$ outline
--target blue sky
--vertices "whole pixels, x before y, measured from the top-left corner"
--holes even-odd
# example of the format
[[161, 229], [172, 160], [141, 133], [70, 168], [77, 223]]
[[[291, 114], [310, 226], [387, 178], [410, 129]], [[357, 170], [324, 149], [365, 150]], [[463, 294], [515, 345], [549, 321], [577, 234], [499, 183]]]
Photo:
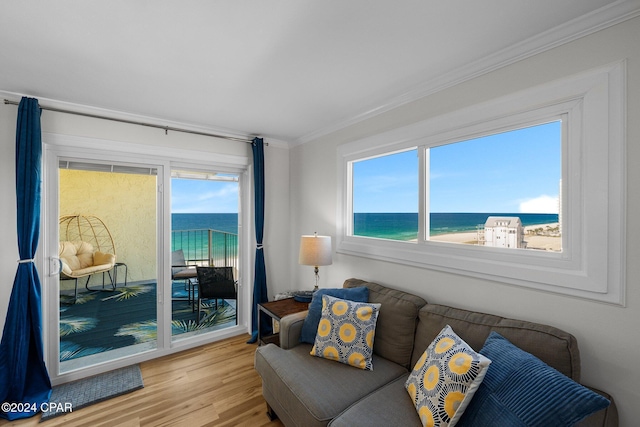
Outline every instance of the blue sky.
[[[561, 174], [560, 121], [430, 149], [430, 212], [543, 213], [557, 213], [559, 188]], [[415, 150], [354, 163], [354, 212], [418, 212], [418, 164], [417, 153]]]
[[171, 205], [172, 213], [238, 213], [238, 183], [234, 182], [172, 178], [171, 201]]

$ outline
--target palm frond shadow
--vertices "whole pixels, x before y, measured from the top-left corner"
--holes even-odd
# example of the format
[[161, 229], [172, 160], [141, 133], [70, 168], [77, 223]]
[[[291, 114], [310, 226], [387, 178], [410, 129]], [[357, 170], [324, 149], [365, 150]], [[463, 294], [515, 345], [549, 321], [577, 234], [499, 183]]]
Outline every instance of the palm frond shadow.
[[129, 299], [149, 292], [156, 289], [155, 287], [147, 285], [135, 285], [131, 286], [118, 288], [118, 293], [109, 297], [101, 299], [105, 301], [112, 299], [116, 299], [117, 301], [121, 301]]
[[59, 359], [61, 362], [81, 357], [88, 356], [112, 350], [112, 347], [84, 347], [74, 343], [65, 341], [60, 341], [60, 355]]
[[70, 335], [76, 333], [87, 331], [94, 328], [98, 324], [98, 319], [93, 318], [81, 317], [69, 317], [65, 318], [60, 318], [60, 335], [61, 337]]
[[[60, 360], [65, 361], [138, 344], [152, 344], [157, 341], [157, 288], [155, 283], [145, 283], [120, 287], [113, 291], [109, 290], [108, 294], [99, 290], [80, 293], [74, 304], [64, 305], [61, 297], [59, 330], [60, 342]], [[171, 328], [172, 338], [182, 334], [206, 332], [237, 325], [237, 312], [234, 302], [221, 300], [215, 309], [211, 302], [203, 303], [200, 323], [196, 322], [197, 314], [192, 307], [193, 301], [186, 298], [176, 298], [171, 300], [172, 315]]]

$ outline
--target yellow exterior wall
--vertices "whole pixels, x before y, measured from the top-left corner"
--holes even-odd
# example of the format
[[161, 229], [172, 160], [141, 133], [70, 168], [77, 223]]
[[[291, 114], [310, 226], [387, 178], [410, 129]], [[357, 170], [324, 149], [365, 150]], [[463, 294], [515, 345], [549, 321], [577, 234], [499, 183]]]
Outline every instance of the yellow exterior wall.
[[[157, 273], [156, 250], [156, 207], [156, 176], [145, 175], [71, 170], [61, 169], [60, 174], [59, 196], [60, 204], [60, 215], [90, 215], [97, 216], [106, 224], [115, 242], [117, 261], [128, 265], [128, 281], [156, 280]], [[90, 283], [94, 286], [102, 284], [102, 274], [92, 276]], [[124, 281], [124, 267], [118, 269], [118, 282], [121, 286]], [[85, 279], [80, 279], [83, 285]]]

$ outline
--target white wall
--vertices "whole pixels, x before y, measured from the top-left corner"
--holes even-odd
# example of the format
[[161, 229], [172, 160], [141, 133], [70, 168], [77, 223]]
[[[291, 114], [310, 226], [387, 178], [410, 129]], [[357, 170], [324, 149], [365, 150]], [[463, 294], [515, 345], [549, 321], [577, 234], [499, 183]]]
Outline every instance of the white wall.
[[[148, 145], [150, 154], [155, 147], [171, 147], [223, 154], [252, 157], [250, 144], [170, 131], [167, 136], [162, 130], [47, 111], [43, 111], [41, 120], [43, 132], [47, 132]], [[0, 202], [0, 236], [3, 243], [0, 247], [0, 329], [4, 325], [8, 303], [17, 266], [18, 255], [16, 235], [15, 156], [15, 132], [17, 116], [17, 106], [0, 104]], [[267, 192], [266, 200], [265, 231], [266, 260], [268, 276], [268, 283], [285, 283], [290, 275], [289, 265], [284, 262], [290, 257], [283, 257], [289, 250], [288, 234], [289, 202], [289, 150], [272, 143], [265, 150], [265, 176]], [[248, 183], [246, 191], [250, 191], [253, 206], [252, 183]], [[253, 219], [246, 229], [253, 235]], [[254, 244], [250, 248], [250, 257], [253, 261]], [[247, 282], [252, 286], [253, 276]]]
[[[290, 271], [290, 244], [289, 237], [290, 233], [289, 194], [289, 149], [272, 144], [265, 148], [265, 225], [263, 242], [264, 246], [268, 293], [270, 300], [277, 293], [290, 289], [289, 283]], [[253, 223], [249, 226], [253, 229]]]
[[19, 258], [17, 244], [17, 227], [15, 181], [15, 132], [17, 117], [17, 107], [0, 104], [0, 201], [0, 238], [3, 243], [0, 246], [0, 325], [4, 325], [8, 303], [17, 267], [17, 262]]
[[[348, 277], [358, 277], [419, 294], [431, 302], [549, 324], [565, 330], [576, 336], [581, 351], [583, 383], [606, 390], [615, 397], [623, 426], [635, 425], [640, 417], [640, 392], [637, 385], [640, 381], [640, 372], [635, 365], [640, 355], [639, 335], [640, 325], [640, 224], [637, 220], [640, 216], [640, 133], [640, 17], [626, 22], [474, 79], [304, 145], [293, 148], [291, 154], [291, 202], [292, 236], [314, 231], [335, 236], [336, 223], [337, 147], [342, 144], [501, 96], [627, 58], [627, 101], [628, 107], [627, 146], [627, 304], [625, 308], [456, 275], [334, 253], [334, 264], [322, 269], [321, 287], [337, 287]], [[311, 274], [306, 267], [292, 265], [292, 283], [301, 283]]]

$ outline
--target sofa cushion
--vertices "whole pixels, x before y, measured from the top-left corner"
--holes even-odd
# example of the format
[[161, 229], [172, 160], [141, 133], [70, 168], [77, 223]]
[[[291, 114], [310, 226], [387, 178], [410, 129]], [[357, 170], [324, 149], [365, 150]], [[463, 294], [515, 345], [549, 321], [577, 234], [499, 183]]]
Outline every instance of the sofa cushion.
[[[308, 344], [302, 343], [291, 349], [285, 350], [271, 344], [259, 347], [255, 356], [255, 367], [262, 378], [264, 396], [281, 419], [295, 421], [291, 424], [308, 427], [326, 426], [331, 419], [335, 417], [353, 403], [393, 380], [402, 376], [406, 378], [407, 370], [399, 365], [377, 356], [373, 356], [374, 371], [360, 370], [346, 365], [308, 355], [312, 347]], [[411, 406], [407, 392], [402, 393]]]
[[314, 293], [311, 303], [309, 305], [309, 312], [303, 323], [301, 332], [300, 341], [305, 343], [314, 344], [322, 309], [322, 296], [326, 295], [358, 302], [368, 302], [369, 296], [369, 290], [366, 286], [348, 289], [340, 288], [320, 289]]
[[447, 325], [428, 347], [415, 366], [406, 383], [407, 389], [424, 427], [437, 425], [443, 427], [456, 425], [483, 380], [491, 361], [483, 355], [476, 352], [466, 343]]
[[505, 318], [493, 315], [459, 309], [440, 305], [428, 304], [421, 309], [419, 315], [419, 322], [416, 333], [416, 344], [412, 359], [414, 364], [442, 328], [448, 324], [455, 330], [457, 334], [475, 350], [479, 351], [491, 331], [496, 331], [521, 349], [532, 354], [547, 364], [578, 382], [580, 378], [580, 359], [577, 341], [573, 335], [551, 326], [524, 321]]
[[[358, 402], [350, 406], [333, 420], [328, 426], [333, 427], [351, 427], [359, 425], [402, 426], [407, 427], [421, 427], [422, 425], [409, 396], [406, 392], [405, 385], [408, 375], [404, 375], [372, 393]], [[589, 427], [618, 426], [618, 416], [615, 403], [609, 395], [598, 390], [594, 390], [613, 402], [610, 406], [590, 416], [577, 424], [576, 427]]]
[[[418, 312], [426, 303], [424, 299], [412, 294], [373, 283], [357, 279], [349, 279], [344, 282], [344, 288], [366, 286], [369, 290], [369, 303], [381, 303], [376, 329], [374, 349], [374, 353], [401, 365], [408, 369], [415, 365], [415, 361], [411, 362], [411, 357], [414, 346], [415, 329], [417, 324]], [[426, 348], [426, 344], [420, 352], [421, 354]], [[435, 338], [436, 332], [431, 339]]]
[[404, 387], [408, 375], [404, 375], [377, 390], [349, 407], [328, 424], [331, 427], [350, 427], [362, 425], [385, 426], [422, 427], [422, 424], [413, 404]]
[[607, 407], [610, 401], [574, 381], [546, 364], [534, 356], [520, 349], [496, 332], [492, 332], [487, 339], [481, 352], [492, 360], [492, 364], [474, 398], [461, 418], [459, 426], [492, 426], [527, 427], [540, 426], [569, 427], [589, 415]]
[[362, 369], [373, 370], [373, 366], [371, 361], [376, 325], [380, 304], [375, 304], [355, 302], [332, 297], [324, 294], [322, 298], [323, 303], [322, 316], [320, 320], [315, 342], [310, 354], [319, 357], [344, 363]]

